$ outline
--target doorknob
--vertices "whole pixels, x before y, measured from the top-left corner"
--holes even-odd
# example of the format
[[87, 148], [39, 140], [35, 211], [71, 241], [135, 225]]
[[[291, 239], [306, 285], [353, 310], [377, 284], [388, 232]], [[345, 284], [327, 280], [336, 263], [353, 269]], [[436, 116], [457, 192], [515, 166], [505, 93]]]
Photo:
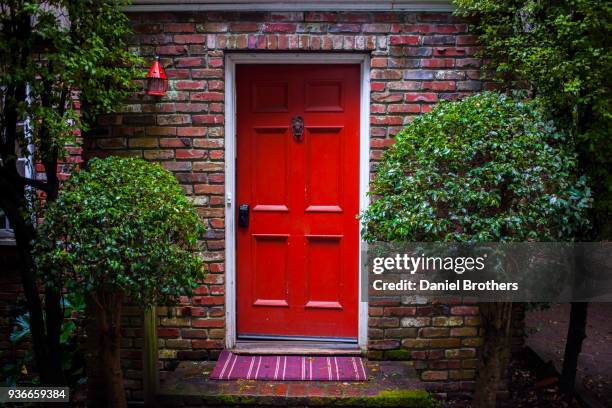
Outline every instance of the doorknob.
[[242, 204], [239, 206], [238, 223], [239, 227], [247, 228], [249, 224], [249, 205], [247, 204]]
[[301, 142], [303, 137], [304, 129], [304, 122], [303, 118], [299, 115], [296, 115], [292, 120], [292, 130], [294, 138], [297, 142]]

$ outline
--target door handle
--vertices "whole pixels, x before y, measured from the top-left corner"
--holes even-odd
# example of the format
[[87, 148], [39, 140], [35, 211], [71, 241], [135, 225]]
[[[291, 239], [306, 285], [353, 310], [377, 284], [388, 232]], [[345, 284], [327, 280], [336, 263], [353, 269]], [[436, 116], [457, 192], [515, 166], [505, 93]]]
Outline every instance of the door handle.
[[246, 228], [249, 226], [249, 205], [247, 204], [242, 204], [239, 206], [238, 217], [238, 223], [239, 227]]

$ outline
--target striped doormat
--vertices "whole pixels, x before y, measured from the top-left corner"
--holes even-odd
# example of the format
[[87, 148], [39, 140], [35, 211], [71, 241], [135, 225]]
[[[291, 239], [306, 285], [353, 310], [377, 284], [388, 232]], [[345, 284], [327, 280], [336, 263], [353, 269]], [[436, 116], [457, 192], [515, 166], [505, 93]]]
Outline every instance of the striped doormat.
[[217, 380], [235, 380], [240, 379], [263, 380], [292, 381], [365, 381], [367, 378], [365, 366], [361, 358], [350, 356], [308, 356], [286, 355], [238, 355], [224, 349], [221, 354], [210, 377]]

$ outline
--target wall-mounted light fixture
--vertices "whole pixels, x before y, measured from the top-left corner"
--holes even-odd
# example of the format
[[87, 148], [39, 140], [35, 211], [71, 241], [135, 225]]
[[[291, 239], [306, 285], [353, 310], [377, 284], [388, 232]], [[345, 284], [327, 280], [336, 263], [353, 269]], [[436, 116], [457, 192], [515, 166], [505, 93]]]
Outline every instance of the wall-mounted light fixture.
[[161, 65], [158, 56], [153, 63], [148, 73], [147, 78], [147, 94], [154, 96], [164, 96], [167, 90], [168, 86], [168, 80], [166, 75]]

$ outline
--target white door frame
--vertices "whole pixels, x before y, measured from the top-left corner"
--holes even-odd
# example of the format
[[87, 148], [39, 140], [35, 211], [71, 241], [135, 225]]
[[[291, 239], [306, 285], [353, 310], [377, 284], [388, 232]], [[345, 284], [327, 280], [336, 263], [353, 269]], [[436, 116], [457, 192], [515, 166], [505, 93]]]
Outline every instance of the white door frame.
[[[226, 332], [226, 348], [233, 348], [236, 344], [237, 335], [236, 318], [236, 209], [236, 180], [235, 176], [236, 156], [236, 98], [235, 69], [237, 64], [360, 64], [361, 70], [360, 119], [360, 211], [366, 209], [369, 201], [367, 194], [369, 183], [370, 151], [370, 133], [369, 128], [370, 106], [370, 58], [369, 54], [345, 53], [226, 53], [225, 58], [225, 246], [225, 282]], [[368, 302], [361, 300], [362, 275], [362, 264], [361, 255], [362, 241], [360, 236], [359, 260], [358, 307], [358, 346], [363, 349], [367, 347]]]

